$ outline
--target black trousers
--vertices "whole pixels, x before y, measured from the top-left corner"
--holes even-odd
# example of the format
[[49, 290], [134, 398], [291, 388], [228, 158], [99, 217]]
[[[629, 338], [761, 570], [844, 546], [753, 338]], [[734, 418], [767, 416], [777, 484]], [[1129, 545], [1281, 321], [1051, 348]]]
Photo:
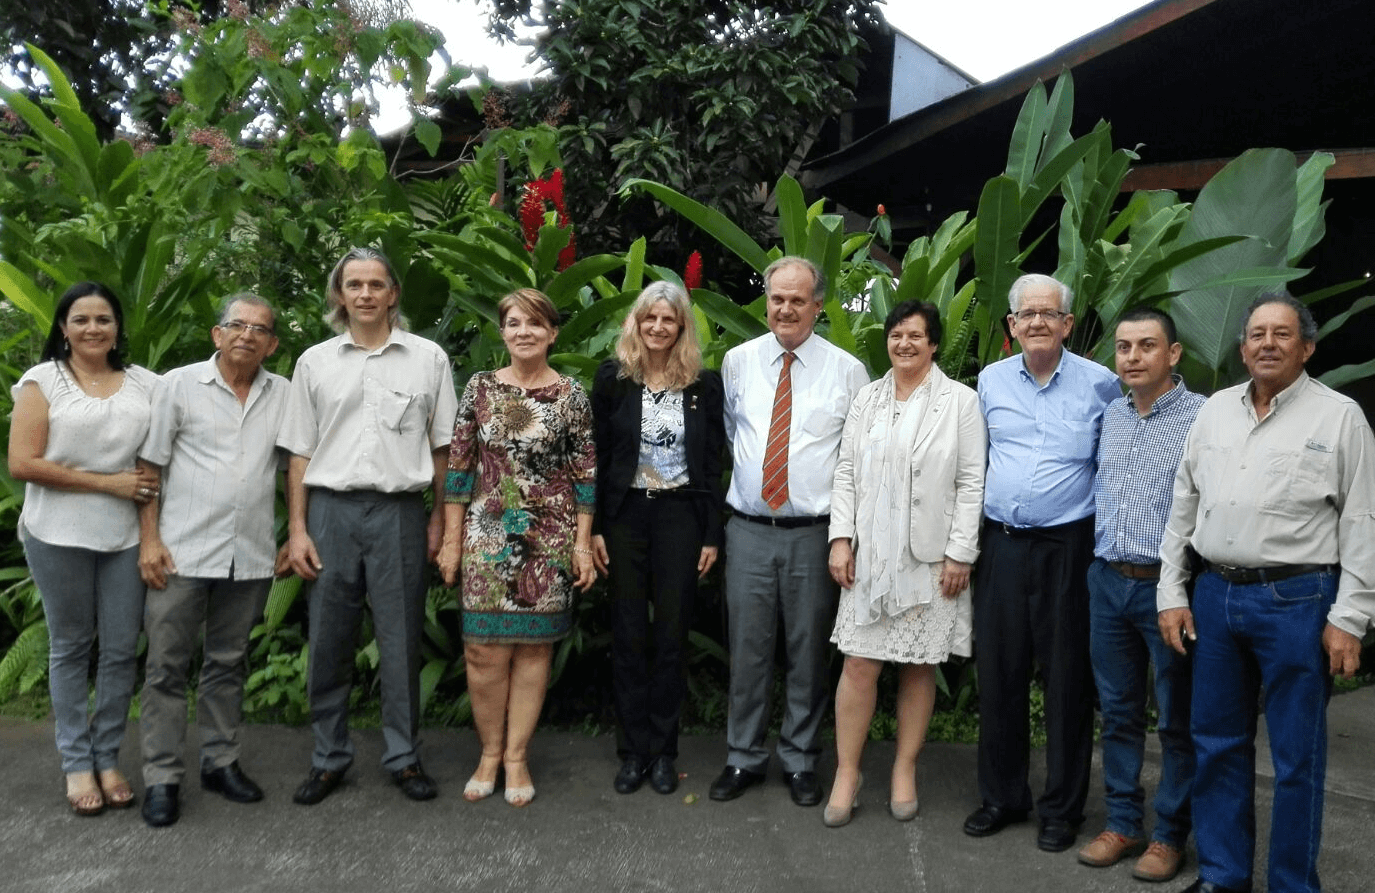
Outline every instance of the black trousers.
[[1047, 778], [1045, 791], [1035, 804], [1041, 818], [1081, 823], [1087, 794], [1092, 753], [1093, 679], [1089, 648], [1089, 597], [1085, 573], [1093, 557], [1093, 516], [1059, 527], [1009, 532], [999, 523], [985, 522], [973, 598], [980, 708], [979, 786], [983, 804], [1014, 810], [1030, 810], [1032, 803], [1028, 779], [1030, 740], [1029, 693], [1033, 662], [1041, 668], [1045, 685], [1044, 709], [1047, 732]]
[[605, 521], [603, 532], [610, 561], [609, 586], [613, 606], [612, 643], [613, 692], [618, 722], [618, 753], [622, 759], [636, 756], [647, 761], [661, 755], [676, 757], [681, 709], [686, 690], [686, 645], [697, 588], [697, 567], [703, 540], [704, 518], [698, 498], [687, 495], [647, 497], [644, 491], [630, 490], [616, 518]]

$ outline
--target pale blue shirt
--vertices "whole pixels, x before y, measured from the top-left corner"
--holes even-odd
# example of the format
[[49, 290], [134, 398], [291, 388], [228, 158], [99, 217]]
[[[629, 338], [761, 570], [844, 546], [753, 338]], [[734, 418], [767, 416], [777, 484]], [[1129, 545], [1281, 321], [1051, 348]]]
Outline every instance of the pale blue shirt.
[[1094, 513], [1093, 490], [1100, 425], [1105, 407], [1123, 394], [1117, 377], [1102, 365], [1062, 350], [1060, 363], [1044, 387], [1027, 371], [1021, 354], [988, 365], [979, 375], [977, 391], [988, 434], [988, 466], [984, 495], [984, 515], [990, 520], [1021, 528], [1058, 526], [1083, 519]]

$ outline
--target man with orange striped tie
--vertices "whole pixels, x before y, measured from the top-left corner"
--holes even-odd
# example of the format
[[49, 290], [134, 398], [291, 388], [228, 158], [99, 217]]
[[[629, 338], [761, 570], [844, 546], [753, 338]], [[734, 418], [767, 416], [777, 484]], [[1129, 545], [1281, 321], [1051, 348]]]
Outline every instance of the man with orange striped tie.
[[784, 714], [777, 751], [794, 803], [815, 806], [822, 794], [814, 769], [820, 752], [816, 739], [829, 687], [827, 671], [828, 638], [839, 595], [827, 569], [830, 495], [843, 425], [852, 399], [869, 380], [861, 362], [812, 332], [825, 295], [821, 270], [801, 257], [784, 256], [764, 270], [768, 333], [733, 349], [724, 357], [725, 425], [735, 464], [727, 500], [734, 513], [727, 525], [725, 578], [731, 662], [727, 766], [709, 789], [712, 800], [731, 800], [764, 779], [769, 757], [764, 740], [768, 730], [775, 650], [780, 621], [786, 654]]

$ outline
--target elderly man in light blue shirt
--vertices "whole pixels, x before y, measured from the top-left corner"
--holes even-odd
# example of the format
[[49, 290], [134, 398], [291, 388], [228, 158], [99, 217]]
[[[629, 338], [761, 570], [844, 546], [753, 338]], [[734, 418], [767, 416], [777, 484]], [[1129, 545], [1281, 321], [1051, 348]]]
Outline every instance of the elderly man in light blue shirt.
[[1092, 558], [1095, 457], [1103, 408], [1122, 394], [1116, 378], [1108, 369], [1063, 349], [1074, 322], [1071, 290], [1051, 277], [1031, 273], [1018, 279], [1010, 289], [1008, 322], [1023, 353], [985, 367], [978, 380], [978, 393], [988, 432], [988, 456], [981, 555], [974, 590], [976, 660], [980, 691], [979, 781], [982, 804], [964, 823], [965, 833], [985, 837], [1027, 817], [1033, 804], [1029, 784], [1029, 690], [1033, 663], [1040, 665], [1044, 677], [1048, 775], [1045, 791], [1036, 803], [1041, 825], [1037, 846], [1054, 853], [1073, 845], [1087, 794], [1092, 746], [1092, 677], [1088, 649], [1089, 601], [1084, 575]]
[[253, 294], [231, 296], [211, 334], [218, 351], [210, 360], [167, 372], [141, 458], [162, 471], [162, 498], [141, 508], [140, 571], [149, 588], [144, 611], [148, 647], [141, 727], [145, 787], [143, 818], [152, 827], [171, 825], [179, 818], [178, 792], [184, 771], [181, 754], [187, 723], [185, 696], [188, 672], [202, 624], [205, 631], [196, 713], [200, 734], [200, 774], [202, 786], [237, 802], [253, 802], [262, 798], [262, 790], [240, 770], [238, 736], [250, 630], [261, 615], [275, 569], [274, 502], [279, 459], [275, 444], [286, 403], [288, 381], [263, 369], [261, 363], [277, 349], [272, 307]]

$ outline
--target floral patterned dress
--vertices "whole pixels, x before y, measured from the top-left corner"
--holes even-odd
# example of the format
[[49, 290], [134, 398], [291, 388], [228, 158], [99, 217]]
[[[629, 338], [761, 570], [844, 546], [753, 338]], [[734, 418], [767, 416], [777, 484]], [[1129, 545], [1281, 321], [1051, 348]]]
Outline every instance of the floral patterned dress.
[[464, 640], [496, 644], [553, 642], [570, 632], [575, 591], [572, 563], [577, 514], [594, 512], [595, 457], [590, 403], [581, 385], [567, 376], [543, 388], [526, 389], [499, 381], [492, 371], [472, 376], [461, 399], [451, 444], [445, 501], [467, 503], [461, 571]]

